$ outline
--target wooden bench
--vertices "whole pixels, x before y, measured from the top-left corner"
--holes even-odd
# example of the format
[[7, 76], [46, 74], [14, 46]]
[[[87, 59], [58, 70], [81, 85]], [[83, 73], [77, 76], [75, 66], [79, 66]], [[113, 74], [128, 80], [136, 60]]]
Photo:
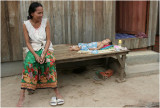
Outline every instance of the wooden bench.
[[[125, 66], [126, 54], [130, 53], [129, 52], [129, 50], [122, 51], [118, 51], [110, 52], [99, 54], [85, 54], [77, 53], [77, 51], [70, 51], [69, 48], [70, 44], [58, 44], [60, 45], [55, 45], [53, 46], [55, 50], [54, 52], [56, 59], [56, 64], [58, 63], [73, 62], [87, 60], [94, 59], [103, 58], [110, 57], [114, 57], [112, 56], [116, 57], [120, 64], [121, 70], [119, 78], [116, 79], [117, 82], [121, 82], [125, 81]], [[25, 48], [27, 47], [23, 47], [23, 59], [25, 59], [26, 53]]]

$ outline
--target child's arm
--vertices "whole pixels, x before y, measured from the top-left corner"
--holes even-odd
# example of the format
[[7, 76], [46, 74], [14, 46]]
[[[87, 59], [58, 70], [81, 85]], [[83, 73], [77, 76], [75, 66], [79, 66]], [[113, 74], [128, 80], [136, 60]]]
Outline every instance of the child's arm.
[[96, 50], [98, 48], [89, 48], [89, 50]]
[[97, 49], [98, 50], [102, 48], [103, 48], [104, 44], [100, 44]]
[[89, 50], [98, 50], [102, 48], [103, 48], [103, 46], [105, 45], [101, 44], [97, 47], [99, 48], [89, 48]]

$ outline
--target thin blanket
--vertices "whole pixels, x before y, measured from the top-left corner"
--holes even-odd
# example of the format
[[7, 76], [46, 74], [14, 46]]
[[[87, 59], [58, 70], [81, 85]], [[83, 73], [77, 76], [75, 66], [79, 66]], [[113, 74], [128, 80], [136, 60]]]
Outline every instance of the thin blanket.
[[78, 43], [78, 46], [82, 48], [79, 50], [88, 51], [89, 49], [90, 48], [97, 48], [97, 42], [93, 42], [89, 43]]

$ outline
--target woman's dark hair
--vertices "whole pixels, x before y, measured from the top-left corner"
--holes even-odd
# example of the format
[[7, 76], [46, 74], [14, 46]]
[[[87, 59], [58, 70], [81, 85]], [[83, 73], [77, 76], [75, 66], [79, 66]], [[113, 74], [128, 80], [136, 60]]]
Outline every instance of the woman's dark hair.
[[29, 16], [27, 18], [28, 20], [33, 18], [34, 17], [30, 14], [33, 13], [37, 10], [35, 9], [40, 6], [41, 7], [43, 7], [42, 4], [41, 4], [37, 2], [34, 2], [30, 4], [28, 12]]

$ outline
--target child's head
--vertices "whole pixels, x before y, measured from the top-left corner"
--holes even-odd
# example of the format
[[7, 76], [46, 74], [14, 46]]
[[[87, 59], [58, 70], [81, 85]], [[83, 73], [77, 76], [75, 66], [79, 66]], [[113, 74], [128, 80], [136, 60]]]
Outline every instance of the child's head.
[[112, 41], [110, 39], [106, 39], [101, 42], [105, 45], [112, 45]]
[[79, 46], [77, 45], [72, 45], [74, 46], [70, 46], [70, 50], [73, 51], [78, 51], [79, 50]]

